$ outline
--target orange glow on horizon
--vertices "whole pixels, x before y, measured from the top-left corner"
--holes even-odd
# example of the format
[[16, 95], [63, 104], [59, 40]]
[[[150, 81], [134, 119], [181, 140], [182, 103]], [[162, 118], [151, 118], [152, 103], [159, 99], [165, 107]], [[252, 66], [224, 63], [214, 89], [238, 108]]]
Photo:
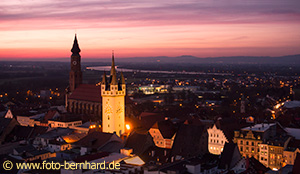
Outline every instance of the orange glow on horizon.
[[208, 1], [196, 2], [191, 0], [177, 1], [166, 0], [164, 4], [157, 0], [130, 3], [117, 0], [113, 2], [93, 1], [89, 0], [76, 2], [66, 9], [65, 2], [47, 0], [31, 1], [4, 0], [0, 2], [3, 13], [0, 17], [0, 60], [18, 58], [69, 58], [71, 54], [70, 50], [72, 46], [74, 34], [77, 33], [82, 58], [110, 58], [111, 50], [115, 50], [117, 58], [130, 57], [174, 56], [189, 55], [201, 57], [238, 56], [277, 56], [299, 54], [300, 46], [299, 27], [300, 29], [299, 1], [291, 0], [290, 4], [272, 0], [254, 1], [246, 3], [241, 3], [237, 0], [233, 0], [230, 4], [223, 2], [213, 2]]

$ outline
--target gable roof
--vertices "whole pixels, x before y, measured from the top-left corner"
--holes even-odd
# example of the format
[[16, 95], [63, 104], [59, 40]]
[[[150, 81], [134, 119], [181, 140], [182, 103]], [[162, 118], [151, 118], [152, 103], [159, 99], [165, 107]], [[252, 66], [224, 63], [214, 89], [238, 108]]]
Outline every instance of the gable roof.
[[53, 118], [56, 114], [58, 111], [56, 109], [52, 109], [48, 111], [44, 117], [45, 118], [41, 121], [44, 123], [48, 123], [49, 118], [50, 119], [54, 119]]
[[133, 153], [139, 155], [143, 154], [148, 148], [155, 145], [151, 136], [152, 135], [146, 134], [141, 134], [134, 132], [135, 133], [131, 133], [129, 137], [127, 139], [125, 145], [126, 148], [131, 148], [133, 149]]
[[[171, 155], [173, 156], [177, 155], [190, 157], [191, 156], [196, 156], [205, 152], [208, 149], [202, 149], [201, 140], [202, 142], [201, 138], [203, 134], [205, 131], [204, 126], [191, 125], [182, 124], [179, 128], [173, 143]], [[207, 139], [203, 140], [207, 142]]]
[[66, 128], [62, 128], [58, 127], [60, 128], [56, 128], [50, 131], [44, 133], [38, 136], [38, 137], [48, 139], [58, 138], [59, 137], [71, 134], [74, 130], [72, 129]]
[[164, 120], [164, 116], [160, 113], [152, 112], [142, 112], [139, 117], [142, 127], [148, 130], [149, 129], [158, 121], [162, 121]]
[[237, 121], [236, 119], [230, 118], [221, 118], [221, 119], [219, 118], [216, 122], [215, 124], [218, 129], [221, 129], [228, 140], [230, 142], [232, 142], [234, 137], [234, 131], [236, 130], [240, 130], [241, 126], [240, 125]]
[[95, 149], [97, 149], [103, 146], [109, 142], [113, 136], [114, 136], [118, 137], [115, 134], [111, 133], [106, 133], [102, 132], [94, 131], [75, 143], [73, 143], [77, 146], [84, 147], [89, 147]]
[[30, 144], [29, 145], [21, 146], [18, 147], [14, 149], [16, 152], [20, 154], [20, 153], [27, 152], [35, 151], [37, 149], [35, 147]]
[[8, 118], [4, 118], [0, 117], [0, 135], [2, 135], [2, 134], [6, 129], [7, 128], [8, 128], [11, 123], [15, 123], [13, 122], [14, 120], [17, 124], [17, 122], [14, 118], [12, 119]]
[[17, 139], [15, 140], [20, 140], [27, 139], [29, 138], [34, 129], [34, 127], [25, 126], [17, 125], [16, 125], [12, 131], [7, 137], [7, 140], [11, 140], [15, 138]]
[[160, 121], [155, 123], [152, 127], [153, 128], [159, 129], [160, 132], [164, 138], [166, 138], [171, 139], [174, 135], [176, 133], [176, 129], [173, 123], [169, 120], [163, 120], [165, 121]]
[[[237, 144], [233, 143], [225, 143], [224, 149], [222, 153], [221, 154], [220, 162], [218, 168], [221, 169], [231, 169], [236, 163], [238, 161], [241, 159], [241, 156], [238, 149]], [[235, 158], [236, 156], [234, 155], [237, 155], [238, 157], [239, 158]], [[235, 153], [238, 153], [238, 155], [237, 154]]]
[[272, 169], [266, 167], [256, 159], [253, 157], [249, 158], [246, 158], [246, 165], [248, 165], [248, 168], [240, 174], [246, 174], [261, 173], [265, 173], [270, 170]]
[[48, 130], [48, 127], [38, 126], [31, 127], [27, 126], [16, 125], [12, 131], [6, 138], [7, 141], [16, 140], [20, 140], [32, 138], [36, 138], [35, 137], [44, 133]]

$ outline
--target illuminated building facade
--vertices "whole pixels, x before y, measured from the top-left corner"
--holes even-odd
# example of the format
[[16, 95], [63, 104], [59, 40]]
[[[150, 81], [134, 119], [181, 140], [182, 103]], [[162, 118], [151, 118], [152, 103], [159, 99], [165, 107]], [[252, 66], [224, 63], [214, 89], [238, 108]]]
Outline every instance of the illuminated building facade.
[[120, 136], [124, 133], [125, 133], [125, 99], [126, 89], [125, 80], [123, 74], [121, 73], [120, 79], [118, 82], [114, 59], [114, 55], [112, 55], [112, 61], [110, 77], [109, 79], [106, 78], [106, 74], [104, 72], [103, 78], [101, 84], [101, 92], [103, 105], [102, 106], [102, 131], [105, 132], [112, 133], [116, 132], [115, 133]]

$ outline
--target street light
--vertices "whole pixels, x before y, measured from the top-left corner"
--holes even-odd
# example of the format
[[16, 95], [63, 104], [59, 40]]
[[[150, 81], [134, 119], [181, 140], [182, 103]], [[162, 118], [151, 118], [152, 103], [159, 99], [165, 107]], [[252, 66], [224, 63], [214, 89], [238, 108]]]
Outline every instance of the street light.
[[127, 125], [125, 126], [128, 131], [131, 129], [131, 128], [129, 124], [125, 124]]

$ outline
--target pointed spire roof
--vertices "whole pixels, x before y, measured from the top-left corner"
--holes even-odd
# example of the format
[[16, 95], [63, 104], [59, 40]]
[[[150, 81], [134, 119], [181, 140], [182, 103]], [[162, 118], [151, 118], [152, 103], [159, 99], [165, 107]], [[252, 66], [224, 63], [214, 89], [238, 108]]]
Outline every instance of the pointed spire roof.
[[71, 51], [73, 54], [74, 55], [79, 55], [80, 50], [81, 51], [79, 47], [77, 39], [77, 35], [75, 33], [75, 36], [73, 46], [71, 50]]
[[106, 74], [104, 70], [102, 81], [101, 84], [106, 84], [107, 80], [106, 78]]
[[120, 84], [125, 84], [125, 79], [122, 72], [121, 71]]
[[111, 83], [109, 84], [114, 85], [118, 85], [118, 84], [117, 80], [116, 75], [112, 75]]
[[114, 59], [114, 52], [112, 52], [112, 58], [111, 73], [111, 80], [110, 84], [113, 85], [117, 85], [118, 84], [116, 74], [115, 64]]
[[111, 75], [116, 74], [115, 64], [114, 57], [114, 51], [112, 51], [112, 60], [111, 71]]

